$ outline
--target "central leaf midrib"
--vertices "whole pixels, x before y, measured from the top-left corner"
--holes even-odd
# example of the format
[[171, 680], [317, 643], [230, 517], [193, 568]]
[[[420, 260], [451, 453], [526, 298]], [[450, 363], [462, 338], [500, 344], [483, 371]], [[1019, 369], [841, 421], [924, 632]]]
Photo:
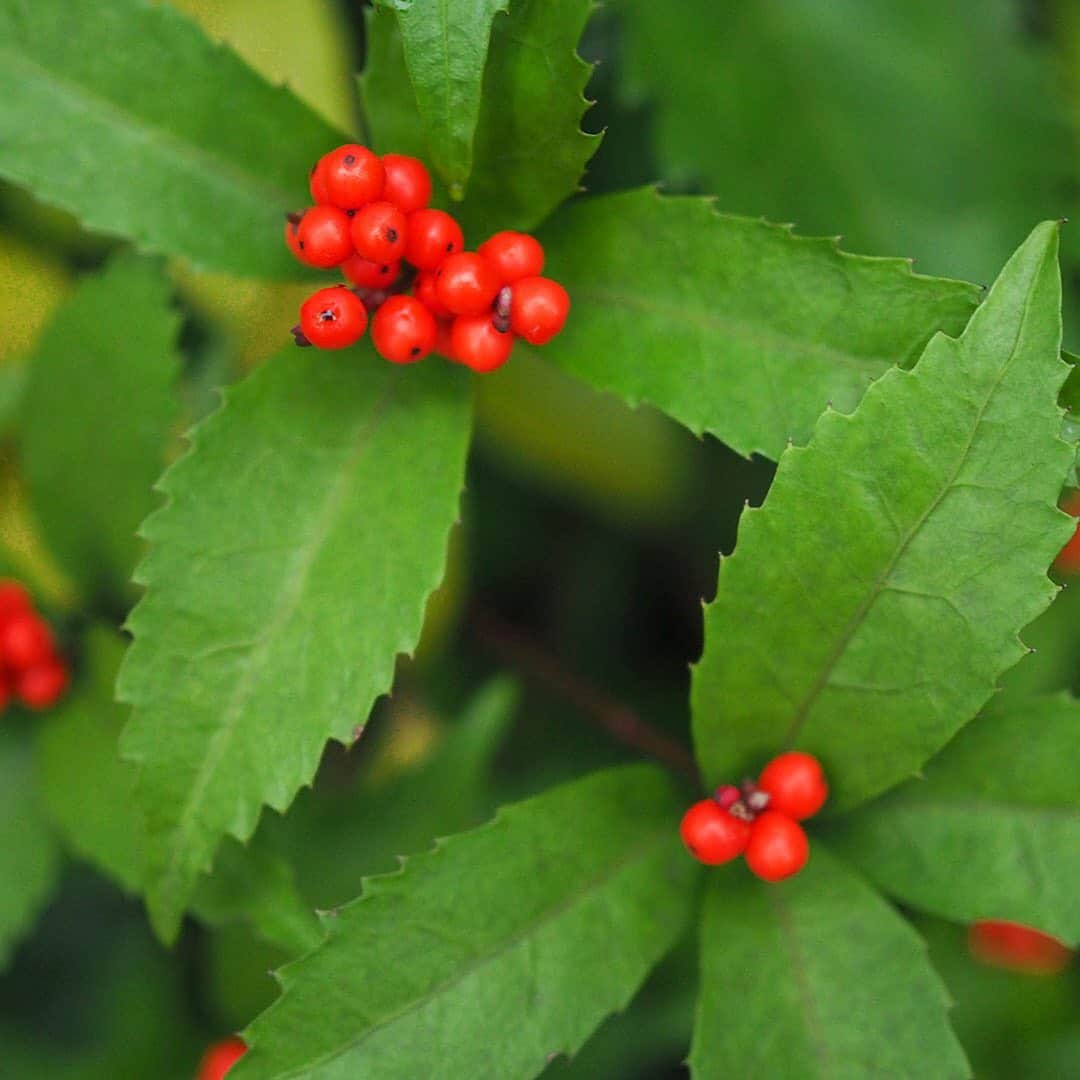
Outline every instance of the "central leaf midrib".
[[287, 1080], [308, 1075], [312, 1069], [353, 1051], [380, 1031], [422, 1008], [434, 999], [451, 990], [477, 971], [495, 962], [511, 952], [520, 944], [599, 891], [635, 861], [644, 860], [653, 850], [672, 838], [666, 823], [654, 826], [648, 839], [632, 847], [601, 872], [581, 884], [547, 910], [500, 942], [488, 952], [475, 958], [453, 975], [366, 1030], [343, 1044], [280, 1075], [279, 1080]]

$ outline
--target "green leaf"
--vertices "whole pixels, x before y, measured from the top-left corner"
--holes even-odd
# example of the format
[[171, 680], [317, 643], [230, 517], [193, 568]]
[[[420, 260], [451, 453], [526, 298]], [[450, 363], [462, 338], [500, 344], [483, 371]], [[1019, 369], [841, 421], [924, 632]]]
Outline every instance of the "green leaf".
[[86, 278], [64, 303], [41, 336], [30, 362], [22, 400], [20, 453], [30, 501], [46, 545], [87, 599], [127, 597], [128, 583], [141, 548], [135, 532], [154, 504], [152, 487], [165, 462], [166, 446], [180, 405], [174, 389], [179, 365], [174, 348], [179, 319], [170, 306], [170, 287], [160, 262], [122, 253], [100, 274]]
[[406, 67], [424, 128], [432, 165], [441, 175], [453, 197], [460, 200], [467, 185], [472, 167], [474, 134], [480, 110], [481, 88], [494, 15], [508, 10], [508, 0], [415, 0], [396, 11]]
[[714, 875], [705, 904], [701, 933], [701, 986], [690, 1065], [695, 1080], [720, 1080], [734, 1075], [799, 1080], [901, 1077], [966, 1078], [970, 1075], [962, 1051], [947, 1023], [948, 995], [928, 963], [925, 946], [911, 927], [861, 880], [816, 844], [806, 870], [779, 886], [757, 882], [737, 868]]
[[306, 182], [313, 161], [344, 138], [286, 90], [270, 86], [228, 49], [207, 39], [195, 24], [168, 6], [137, 0], [110, 0], [74, 6], [64, 0], [0, 0], [0, 174], [32, 189], [38, 198], [75, 214], [88, 227], [129, 238], [145, 250], [183, 256], [203, 267], [257, 277], [293, 278], [306, 276], [282, 243], [282, 212], [307, 204]]
[[1074, 451], [1059, 438], [1061, 415], [1056, 399], [1067, 370], [1059, 358], [1061, 327], [1056, 222], [1039, 225], [1010, 261], [959, 341], [939, 335], [932, 340], [913, 372], [892, 370], [872, 386], [852, 416], [830, 411], [818, 421], [810, 447], [785, 452], [764, 507], [743, 513], [735, 554], [721, 565], [717, 600], [705, 613], [705, 652], [693, 678], [694, 737], [700, 763], [711, 784], [751, 772], [782, 747], [796, 745], [820, 756], [832, 783], [831, 810], [848, 809], [911, 775], [982, 707], [993, 691], [996, 679], [1025, 654], [1017, 632], [1046, 608], [1056, 591], [1045, 571], [1073, 528], [1055, 503]]
[[548, 253], [547, 273], [566, 284], [573, 304], [565, 330], [543, 353], [568, 371], [635, 404], [648, 401], [698, 434], [710, 432], [744, 455], [755, 451], [776, 459], [791, 439], [802, 444], [829, 401], [842, 412], [853, 408], [871, 382], [894, 364], [912, 363], [935, 330], [960, 333], [978, 299], [976, 287], [914, 275], [904, 260], [859, 258], [840, 252], [833, 241], [794, 237], [785, 227], [715, 213], [709, 201], [697, 198], [661, 198], [649, 189], [581, 201], [557, 215], [541, 235]]
[[[625, 17], [625, 90], [633, 99], [653, 102], [652, 133], [665, 180], [696, 183], [721, 194], [726, 209], [797, 223], [807, 233], [842, 233], [853, 250], [913, 254], [928, 271], [989, 281], [1037, 212], [1066, 213], [1075, 200], [1065, 187], [1076, 174], [1076, 141], [1069, 133], [1049, 44], [1024, 31], [1013, 0], [907, 0], [833, 0], [792, 0], [780, 5], [688, 0], [659, 5], [653, 0], [616, 0]], [[708, 63], [687, 62], [687, 42], [709, 42]]]
[[837, 823], [835, 841], [883, 891], [920, 910], [965, 923], [982, 918], [1006, 919], [1034, 926], [1076, 945], [1080, 939], [1080, 777], [1075, 769], [1066, 766], [1080, 741], [1080, 702], [1065, 694], [997, 703], [970, 725], [926, 767], [926, 779], [915, 780]]
[[4, 362], [0, 364], [0, 437], [6, 436], [16, 420], [18, 413], [26, 379], [25, 365], [21, 363]]
[[252, 1049], [236, 1070], [236, 1080], [277, 1077], [393, 1078], [488, 1076], [509, 1080], [537, 1075], [557, 1053], [575, 1051], [606, 1015], [625, 1006], [649, 971], [677, 938], [688, 914], [694, 865], [679, 848], [676, 825], [680, 806], [664, 776], [654, 767], [636, 766], [600, 772], [502, 810], [490, 824], [441, 843], [435, 850], [410, 859], [400, 873], [367, 880], [364, 896], [328, 918], [327, 944], [282, 972], [283, 996], [244, 1034]]
[[[473, 247], [493, 232], [505, 228], [532, 229], [559, 204], [578, 190], [585, 164], [597, 148], [599, 136], [581, 132], [581, 118], [588, 105], [582, 94], [592, 68], [576, 55], [577, 42], [593, 8], [591, 0], [515, 0], [508, 15], [494, 20], [472, 146], [472, 175], [463, 201], [452, 207]], [[411, 72], [406, 65], [407, 43], [390, 11], [370, 11], [367, 24], [368, 56], [360, 87], [374, 142], [381, 149], [427, 157], [425, 127], [415, 96], [402, 92]]]
[[51, 832], [39, 809], [33, 756], [26, 742], [11, 730], [10, 723], [0, 727], [0, 883], [0, 971], [6, 965], [15, 944], [33, 922], [50, 895], [59, 873], [59, 858]]
[[375, 698], [391, 686], [395, 654], [410, 651], [418, 639], [425, 599], [441, 577], [448, 531], [457, 516], [470, 424], [468, 384], [461, 371], [439, 363], [404, 369], [383, 363], [367, 347], [331, 355], [287, 349], [226, 396], [226, 405], [194, 431], [191, 450], [160, 481], [169, 502], [143, 526], [151, 549], [136, 578], [148, 591], [129, 619], [135, 639], [119, 679], [120, 698], [136, 706], [121, 751], [142, 766], [139, 801], [148, 823], [148, 904], [160, 935], [172, 938], [199, 871], [205, 870], [226, 833], [244, 842], [253, 833], [263, 803], [283, 812], [299, 788], [312, 779], [326, 740], [353, 741]]
[[[124, 650], [123, 641], [109, 628], [94, 626], [85, 640], [84, 679], [39, 730], [40, 784], [46, 811], [68, 848], [131, 893], [142, 891], [145, 879], [143, 834], [136, 808], [136, 768], [118, 756], [118, 740], [129, 710], [113, 701], [112, 690]], [[197, 918], [212, 925], [248, 921], [259, 936], [294, 955], [309, 950], [322, 938], [311, 907], [302, 900], [296, 888], [291, 867], [277, 856], [230, 842], [219, 848], [212, 875], [201, 879], [191, 904]]]

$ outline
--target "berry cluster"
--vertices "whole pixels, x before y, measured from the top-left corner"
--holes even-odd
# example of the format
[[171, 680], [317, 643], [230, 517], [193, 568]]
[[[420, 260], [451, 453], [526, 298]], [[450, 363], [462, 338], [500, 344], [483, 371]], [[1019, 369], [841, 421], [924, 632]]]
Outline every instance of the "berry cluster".
[[750, 870], [764, 881], [777, 882], [798, 873], [805, 865], [809, 856], [809, 842], [799, 822], [815, 815], [827, 799], [828, 786], [819, 762], [807, 753], [792, 751], [780, 755], [767, 764], [757, 781], [747, 780], [739, 787], [724, 785], [718, 788], [713, 797], [691, 805], [681, 821], [681, 836], [691, 854], [705, 865], [721, 865], [743, 854]]
[[200, 1063], [197, 1080], [223, 1080], [237, 1062], [247, 1051], [246, 1045], [239, 1037], [231, 1036], [212, 1045], [208, 1048]]
[[68, 682], [68, 669], [58, 654], [50, 627], [34, 609], [32, 600], [26, 589], [15, 581], [0, 580], [0, 714], [13, 696], [22, 704], [33, 709], [44, 709], [55, 703], [66, 689]]
[[433, 351], [482, 373], [506, 363], [517, 337], [542, 346], [561, 330], [569, 310], [569, 297], [561, 284], [541, 276], [545, 255], [539, 242], [527, 234], [509, 231], [496, 233], [475, 251], [465, 251], [462, 229], [449, 213], [428, 207], [433, 187], [427, 169], [418, 159], [393, 153], [379, 157], [363, 146], [349, 143], [326, 154], [311, 170], [310, 189], [315, 205], [300, 214], [287, 214], [285, 242], [298, 260], [323, 269], [339, 268], [351, 284], [320, 289], [301, 305], [299, 325], [292, 330], [298, 344], [336, 350], [354, 344], [363, 334], [371, 317], [372, 340], [378, 352], [391, 363], [416, 363]]

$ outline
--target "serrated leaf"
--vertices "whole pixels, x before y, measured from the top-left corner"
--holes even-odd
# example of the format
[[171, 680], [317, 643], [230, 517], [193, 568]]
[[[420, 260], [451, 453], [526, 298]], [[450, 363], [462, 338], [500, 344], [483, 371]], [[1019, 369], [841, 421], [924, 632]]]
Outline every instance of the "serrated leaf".
[[694, 737], [699, 761], [712, 784], [752, 772], [783, 747], [796, 745], [820, 756], [833, 786], [829, 810], [848, 809], [910, 776], [983, 706], [998, 677], [1025, 654], [1017, 632], [1046, 608], [1056, 591], [1045, 571], [1072, 529], [1055, 502], [1074, 451], [1059, 438], [1061, 414], [1056, 398], [1067, 369], [1059, 358], [1061, 327], [1056, 222], [1039, 225], [1006, 266], [960, 340], [935, 336], [913, 372], [892, 370], [872, 386], [852, 416], [830, 411], [817, 424], [810, 447], [785, 452], [763, 508], [743, 513], [735, 554], [721, 565], [717, 600], [705, 613], [705, 652], [693, 678]]
[[[576, 55], [577, 42], [593, 7], [591, 0], [515, 0], [508, 15], [494, 19], [473, 143], [472, 175], [463, 201], [454, 204], [444, 191], [442, 200], [461, 221], [469, 244], [474, 247], [491, 233], [503, 228], [532, 229], [558, 205], [577, 191], [585, 165], [598, 146], [599, 136], [581, 132], [581, 118], [588, 105], [582, 94], [592, 68]], [[396, 20], [388, 11], [369, 12], [367, 27], [368, 54], [360, 86], [374, 142], [380, 149], [426, 156], [425, 127], [414, 95], [401, 92], [407, 83], [406, 48]]]
[[437, 363], [406, 369], [384, 364], [367, 347], [329, 356], [288, 349], [227, 395], [225, 406], [196, 429], [190, 452], [165, 475], [160, 486], [170, 501], [143, 526], [151, 549], [136, 578], [148, 591], [129, 619], [135, 640], [121, 673], [119, 694], [136, 708], [122, 739], [122, 753], [141, 764], [140, 805], [148, 820], [148, 902], [153, 922], [164, 938], [173, 936], [199, 871], [206, 869], [226, 833], [244, 842], [253, 832], [264, 803], [283, 812], [300, 786], [311, 781], [327, 739], [353, 741], [375, 698], [390, 687], [395, 655], [413, 649], [419, 633], [425, 596], [440, 582], [448, 530], [457, 516], [470, 426], [468, 383], [459, 371]]
[[[1066, 213], [1075, 200], [1066, 187], [1076, 175], [1075, 140], [1070, 136], [1048, 33], [1044, 41], [1022, 26], [1013, 0], [906, 0], [791, 1], [778, 5], [689, 0], [668, 6], [649, 0], [616, 0], [615, 9], [625, 15], [625, 62], [619, 69], [627, 96], [653, 104], [651, 132], [664, 179], [680, 183], [694, 182], [721, 195], [726, 209], [797, 223], [803, 232], [844, 233], [846, 246], [859, 251], [914, 255], [925, 270], [989, 281], [1039, 208], [1046, 214]], [[709, 63], [687, 63], [687, 41], [708, 42]]]
[[925, 779], [914, 780], [837, 823], [833, 840], [880, 888], [908, 905], [966, 924], [981, 918], [1005, 919], [1034, 926], [1076, 945], [1080, 939], [1080, 776], [1069, 765], [1080, 742], [1080, 702], [1067, 694], [995, 703], [928, 764]]
[[282, 213], [308, 203], [306, 184], [311, 163], [344, 138], [289, 92], [269, 85], [228, 49], [207, 39], [195, 24], [170, 7], [139, 0], [109, 0], [74, 6], [64, 0], [0, 0], [0, 174], [31, 188], [38, 198], [75, 214], [86, 226], [132, 239], [141, 249], [186, 257], [200, 266], [255, 277], [294, 278], [306, 275], [282, 244]]
[[129, 579], [141, 549], [135, 531], [155, 503], [152, 487], [165, 462], [166, 446], [180, 405], [175, 390], [179, 367], [174, 345], [180, 319], [170, 306], [170, 287], [160, 262], [122, 253], [102, 273], [86, 278], [62, 305], [44, 331], [30, 359], [21, 405], [20, 463], [26, 479], [29, 499], [45, 544], [87, 600], [126, 599]]
[[903, 260], [862, 258], [841, 253], [832, 240], [797, 238], [789, 230], [760, 221], [718, 214], [701, 198], [661, 198], [651, 188], [580, 201], [556, 216], [541, 234], [548, 256], [546, 272], [565, 284], [573, 305], [565, 330], [543, 353], [569, 372], [636, 405], [648, 401], [698, 434], [710, 432], [742, 454], [757, 452], [776, 460], [790, 440], [805, 442], [817, 417], [830, 403], [843, 412], [853, 408], [871, 382], [893, 365], [913, 362], [934, 331], [960, 333], [980, 295], [972, 285], [915, 275]]
[[948, 997], [927, 959], [925, 946], [910, 926], [859, 878], [817, 843], [806, 870], [779, 886], [756, 882], [739, 869], [715, 875], [706, 898], [701, 931], [701, 990], [689, 1063], [694, 1080], [725, 1080], [733, 1075], [808, 1080], [902, 1077], [966, 1078], [970, 1075], [963, 1052], [947, 1024]]
[[654, 767], [636, 766], [597, 773], [502, 810], [491, 823], [410, 859], [400, 873], [367, 880], [364, 895], [327, 919], [329, 938], [322, 947], [282, 972], [283, 996], [244, 1034], [252, 1049], [236, 1070], [236, 1079], [379, 1076], [379, 1080], [472, 1077], [506, 1080], [534, 1076], [559, 1052], [574, 1052], [607, 1014], [624, 1006], [650, 970], [676, 940], [688, 914], [694, 865], [679, 848], [676, 824], [680, 807], [666, 778]]
[[15, 944], [28, 929], [46, 902], [59, 874], [59, 857], [51, 832], [39, 808], [33, 755], [25, 740], [11, 730], [10, 723], [0, 728], [0, 971], [5, 967]]
[[450, 3], [445, 0], [415, 0], [395, 12], [401, 38], [405, 63], [432, 162], [454, 198], [460, 199], [466, 189], [472, 168], [474, 134], [480, 110], [481, 88], [493, 20], [498, 12], [507, 12], [509, 0], [467, 0]]
[[[144, 840], [137, 810], [136, 768], [119, 757], [118, 740], [129, 710], [113, 701], [113, 689], [125, 644], [112, 630], [97, 625], [85, 637], [83, 679], [38, 732], [41, 795], [46, 812], [68, 848], [128, 892], [137, 893], [145, 886]], [[299, 897], [291, 866], [273, 853], [228, 842], [218, 851], [211, 876], [201, 878], [190, 906], [198, 919], [211, 925], [246, 921], [260, 937], [294, 956], [311, 948], [322, 938], [312, 908]]]

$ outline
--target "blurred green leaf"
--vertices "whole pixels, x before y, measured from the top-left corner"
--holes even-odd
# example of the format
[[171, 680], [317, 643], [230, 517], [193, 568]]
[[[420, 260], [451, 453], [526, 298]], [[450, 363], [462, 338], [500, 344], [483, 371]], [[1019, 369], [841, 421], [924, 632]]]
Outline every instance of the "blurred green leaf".
[[41, 528], [42, 541], [88, 600], [129, 598], [129, 580], [141, 547], [135, 531], [154, 505], [153, 484], [164, 465], [166, 450], [180, 406], [175, 386], [179, 370], [175, 347], [179, 318], [170, 305], [170, 287], [159, 262], [125, 253], [116, 257], [102, 273], [86, 278], [64, 303], [44, 331], [30, 360], [21, 406], [20, 458], [32, 510]]
[[268, 84], [226, 48], [207, 39], [194, 23], [170, 7], [133, 0], [108, 0], [76, 6], [61, 0], [0, 0], [0, 174], [31, 188], [40, 199], [74, 213], [87, 227], [130, 238], [142, 250], [183, 256], [200, 266], [255, 277], [302, 279], [306, 273], [282, 244], [282, 213], [308, 203], [307, 174], [314, 160], [344, 138], [289, 92]]
[[136, 707], [122, 739], [122, 752], [141, 765], [139, 804], [147, 819], [148, 904], [156, 929], [165, 939], [173, 937], [199, 872], [206, 870], [226, 833], [244, 842], [253, 832], [264, 803], [283, 812], [301, 786], [312, 779], [326, 740], [354, 741], [376, 697], [390, 687], [396, 654], [411, 651], [419, 635], [425, 599], [441, 579], [448, 531], [456, 518], [470, 431], [469, 384], [460, 369], [436, 363], [407, 370], [380, 362], [367, 345], [335, 355], [288, 349], [226, 395], [224, 407], [194, 430], [191, 449], [160, 481], [169, 503], [149, 518], [143, 531], [152, 546], [136, 577], [149, 590], [129, 619], [135, 639], [119, 678], [120, 697]]
[[400, 873], [367, 880], [363, 897], [327, 919], [327, 944], [282, 971], [283, 997], [244, 1033], [252, 1049], [235, 1070], [236, 1080], [287, 1076], [413, 1078], [432, 1073], [432, 1048], [436, 1046], [440, 1076], [498, 1076], [500, 1080], [537, 1075], [555, 1054], [575, 1051], [607, 1014], [625, 1006], [647, 974], [679, 936], [688, 914], [694, 865], [678, 847], [675, 826], [679, 808], [665, 775], [653, 767], [629, 767], [598, 773], [502, 810], [490, 824], [447, 840], [431, 852], [410, 858]]
[[714, 874], [705, 904], [701, 934], [701, 986], [690, 1065], [695, 1080], [727, 1080], [730, 1076], [781, 1077], [785, 1080], [900, 1077], [967, 1078], [970, 1074], [960, 1047], [948, 1026], [948, 995], [928, 963], [924, 945], [909, 925], [879, 896], [820, 845], [814, 846], [808, 867], [795, 878], [777, 885], [754, 881], [739, 867]]
[[1080, 742], [1080, 702], [1065, 693], [1055, 696], [995, 703], [928, 764], [925, 779], [914, 780], [838, 823], [834, 842], [885, 891], [905, 903], [932, 914], [967, 923], [983, 918], [1005, 919], [1033, 926], [1075, 945], [1080, 943], [1080, 897], [1075, 886], [1080, 874], [1080, 774], [1067, 765]]
[[481, 105], [481, 89], [492, 24], [497, 12], [506, 13], [509, 0], [459, 0], [451, 5], [443, 0], [416, 0], [397, 9], [396, 14], [406, 68], [424, 130], [431, 164], [439, 172], [454, 198], [462, 198], [472, 169], [474, 135]]
[[0, 727], [0, 970], [5, 966], [16, 943], [29, 928], [48, 899], [59, 873], [59, 860], [54, 840], [38, 804], [35, 763], [29, 744], [10, 728], [9, 722]]
[[1059, 358], [1061, 327], [1056, 223], [1044, 223], [1018, 249], [960, 339], [934, 337], [913, 372], [892, 370], [872, 387], [852, 416], [830, 411], [818, 422], [810, 447], [785, 452], [763, 508], [744, 511], [734, 555], [722, 562], [717, 599], [706, 612], [704, 653], [693, 679], [694, 734], [699, 760], [711, 784], [750, 773], [783, 747], [797, 745], [821, 757], [832, 785], [831, 810], [848, 809], [909, 777], [984, 705], [1001, 673], [1025, 655], [1017, 632], [1047, 607], [1056, 591], [1045, 571], [1073, 528], [1055, 504], [1074, 451], [1060, 439], [1061, 413], [1056, 397], [1067, 370]]
[[935, 330], [959, 334], [978, 300], [979, 290], [963, 283], [914, 276], [905, 261], [861, 258], [840, 252], [832, 241], [795, 237], [786, 229], [758, 221], [716, 214], [708, 201], [696, 198], [662, 198], [645, 189], [581, 201], [556, 216], [540, 236], [548, 250], [548, 273], [565, 284], [573, 303], [566, 329], [543, 353], [571, 373], [634, 404], [650, 402], [698, 434], [710, 432], [742, 454], [757, 452], [776, 460], [789, 441], [806, 442], [815, 420], [830, 402], [840, 411], [851, 411], [869, 384], [895, 363], [912, 363]]
[[0, 364], [0, 437], [7, 436], [17, 417], [26, 379], [26, 371], [25, 364], [8, 362]]
[[[655, 100], [655, 144], [667, 178], [682, 183], [697, 181], [720, 195], [724, 209], [798, 223], [802, 232], [842, 234], [853, 250], [913, 255], [931, 271], [988, 282], [1034, 216], [1063, 216], [1076, 201], [1066, 184], [1078, 174], [1076, 140], [1070, 136], [1046, 45], [1024, 34], [1014, 0], [829, 0], [790, 0], [783, 4], [742, 4], [726, 0], [687, 0], [671, 6], [644, 0], [616, 0], [626, 25], [625, 87], [629, 97]], [[689, 43], [709, 59], [706, 64], [688, 59]]]
[[[451, 207], [465, 230], [467, 241], [473, 247], [491, 233], [504, 228], [532, 229], [565, 199], [577, 192], [586, 162], [596, 148], [599, 136], [582, 133], [581, 118], [588, 105], [582, 94], [591, 69], [576, 53], [577, 42], [593, 7], [591, 0], [515, 0], [508, 14], [494, 19], [473, 146], [472, 175], [463, 201]], [[425, 127], [413, 95], [401, 91], [408, 83], [406, 51], [396, 18], [388, 11], [373, 10], [367, 17], [368, 58], [360, 84], [373, 140], [380, 149], [427, 157]], [[441, 205], [450, 206], [444, 191]]]

